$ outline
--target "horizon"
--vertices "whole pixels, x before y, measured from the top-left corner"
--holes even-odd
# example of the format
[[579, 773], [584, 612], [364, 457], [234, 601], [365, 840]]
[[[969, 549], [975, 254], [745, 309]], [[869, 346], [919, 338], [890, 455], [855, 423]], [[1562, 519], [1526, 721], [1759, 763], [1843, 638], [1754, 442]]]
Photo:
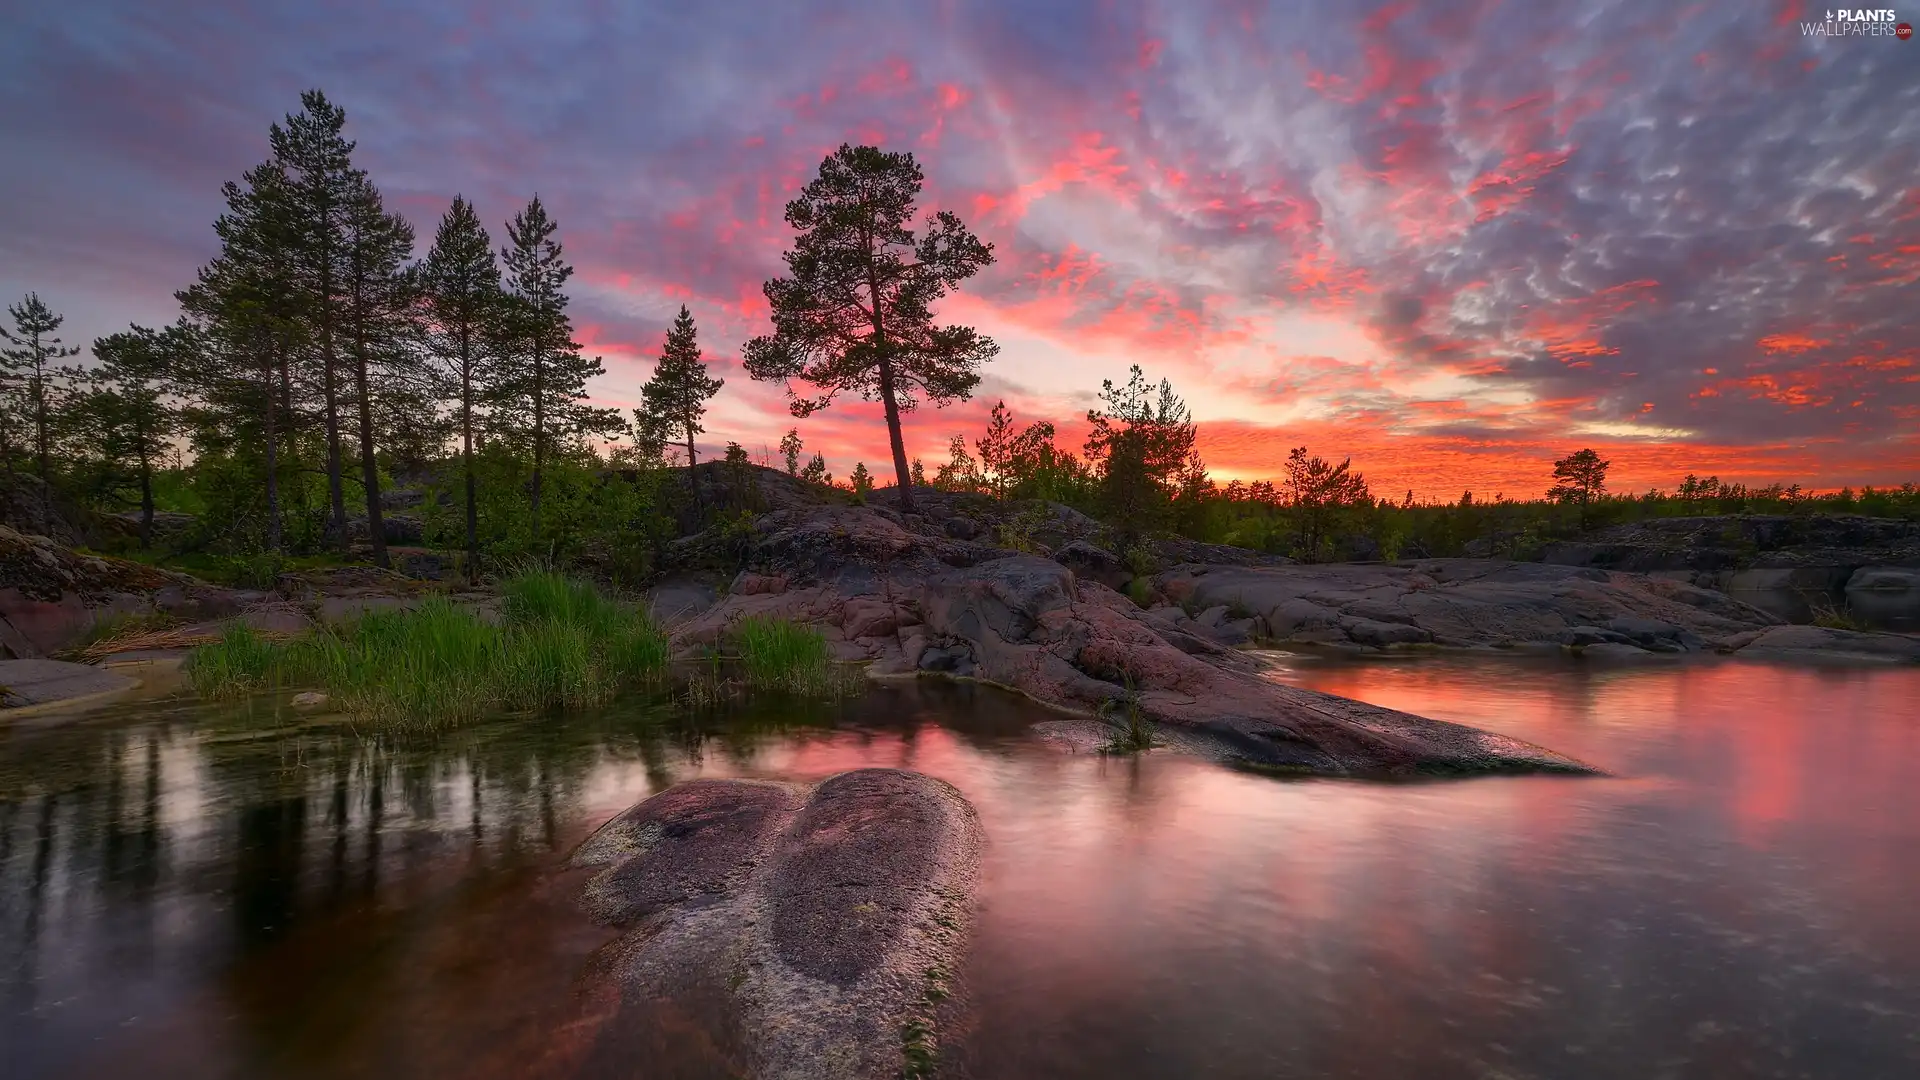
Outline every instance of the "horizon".
[[1899, 302], [1920, 276], [1920, 44], [1803, 34], [1804, 3], [1745, 13], [1623, 2], [1607, 6], [1389, 5], [1309, 17], [1221, 5], [1124, 14], [1094, 6], [937, 8], [930, 36], [912, 4], [873, 4], [857, 16], [710, 6], [698, 17], [647, 11], [446, 12], [361, 5], [322, 17], [298, 6], [169, 13], [111, 4], [22, 11], [7, 74], [0, 149], [35, 166], [0, 179], [16, 220], [4, 231], [6, 302], [33, 291], [68, 319], [61, 336], [81, 347], [130, 323], [172, 323], [174, 294], [215, 251], [221, 185], [267, 157], [266, 132], [316, 86], [346, 108], [359, 163], [417, 229], [417, 257], [455, 193], [474, 200], [498, 247], [504, 221], [535, 192], [552, 208], [571, 261], [575, 337], [608, 368], [590, 388], [597, 403], [632, 408], [678, 306], [691, 307], [709, 363], [728, 383], [714, 402], [702, 456], [735, 440], [757, 457], [792, 426], [843, 477], [857, 461], [892, 483], [879, 404], [849, 401], [802, 421], [788, 416], [779, 386], [750, 381], [739, 364], [743, 341], [769, 328], [760, 282], [783, 271], [784, 204], [841, 141], [912, 151], [928, 175], [922, 210], [951, 209], [996, 250], [998, 261], [941, 308], [1002, 345], [971, 403], [907, 416], [908, 453], [936, 466], [952, 434], [978, 435], [995, 400], [1022, 422], [1051, 418], [1076, 453], [1095, 392], [1136, 363], [1188, 399], [1208, 468], [1218, 480], [1274, 478], [1291, 447], [1354, 463], [1380, 495], [1540, 497], [1555, 459], [1589, 445], [1614, 462], [1613, 490], [1671, 489], [1686, 473], [1821, 489], [1896, 485], [1920, 475], [1920, 309]]

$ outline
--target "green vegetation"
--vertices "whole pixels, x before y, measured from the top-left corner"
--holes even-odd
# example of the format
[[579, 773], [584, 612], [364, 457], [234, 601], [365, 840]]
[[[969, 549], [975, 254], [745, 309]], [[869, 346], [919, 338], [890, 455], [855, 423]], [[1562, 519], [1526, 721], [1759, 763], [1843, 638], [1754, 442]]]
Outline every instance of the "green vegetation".
[[785, 620], [750, 616], [735, 625], [732, 636], [739, 652], [740, 666], [746, 686], [754, 690], [777, 691], [804, 696], [832, 696], [848, 686], [851, 670], [833, 662], [826, 639], [817, 628]]
[[1849, 609], [1835, 605], [1828, 597], [1815, 597], [1808, 602], [1813, 625], [1831, 629], [1866, 632], [1875, 628], [1853, 615]]
[[669, 657], [665, 636], [640, 609], [605, 597], [589, 585], [550, 571], [525, 571], [504, 582], [502, 619], [496, 626], [471, 609], [434, 596], [412, 609], [372, 611], [341, 627], [322, 630], [279, 644], [238, 623], [227, 628], [220, 641], [193, 652], [186, 669], [195, 690], [210, 698], [236, 697], [267, 688], [316, 685], [325, 689], [334, 705], [360, 721], [397, 727], [442, 727], [468, 722], [493, 709], [579, 708], [605, 702], [622, 688], [654, 681], [666, 672]]
[[1138, 695], [1130, 675], [1124, 675], [1125, 696], [1105, 702], [1099, 712], [1100, 717], [1113, 727], [1114, 731], [1102, 751], [1109, 754], [1122, 755], [1137, 753], [1152, 749], [1159, 745], [1154, 724], [1144, 716], [1139, 707]]

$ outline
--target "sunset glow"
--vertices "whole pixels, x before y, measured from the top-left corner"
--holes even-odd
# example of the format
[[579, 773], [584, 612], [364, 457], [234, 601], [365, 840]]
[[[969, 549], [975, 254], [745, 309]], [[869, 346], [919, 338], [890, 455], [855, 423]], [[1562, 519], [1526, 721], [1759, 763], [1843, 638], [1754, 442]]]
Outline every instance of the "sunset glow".
[[534, 192], [552, 209], [572, 260], [576, 335], [608, 368], [592, 389], [600, 403], [632, 407], [678, 306], [689, 305], [725, 389], [712, 406], [707, 439], [770, 450], [790, 425], [841, 474], [888, 457], [878, 404], [849, 402], [800, 422], [788, 417], [780, 388], [747, 378], [740, 346], [769, 327], [761, 287], [792, 238], [781, 208], [844, 140], [915, 152], [928, 174], [927, 206], [957, 211], [999, 257], [943, 308], [1002, 344], [974, 402], [907, 418], [908, 450], [935, 463], [952, 433], [977, 434], [1000, 398], [1023, 420], [1053, 418], [1074, 450], [1098, 385], [1136, 364], [1175, 383], [1200, 421], [1199, 449], [1218, 479], [1273, 477], [1294, 445], [1353, 462], [1382, 494], [1539, 496], [1554, 458], [1585, 444], [1612, 460], [1614, 489], [1671, 488], [1688, 472], [1753, 483], [1888, 484], [1920, 477], [1920, 45], [1884, 38], [1804, 37], [1801, 5], [1456, 2], [1358, 7], [1246, 3], [766, 5], [226, 3], [182, 7], [128, 3], [14, 5], [1, 79], [2, 293], [37, 291], [66, 316], [69, 341], [175, 318], [173, 295], [215, 251], [221, 186], [267, 156], [266, 130], [316, 85], [346, 108], [359, 162], [425, 238], [456, 192], [476, 202], [492, 232]]

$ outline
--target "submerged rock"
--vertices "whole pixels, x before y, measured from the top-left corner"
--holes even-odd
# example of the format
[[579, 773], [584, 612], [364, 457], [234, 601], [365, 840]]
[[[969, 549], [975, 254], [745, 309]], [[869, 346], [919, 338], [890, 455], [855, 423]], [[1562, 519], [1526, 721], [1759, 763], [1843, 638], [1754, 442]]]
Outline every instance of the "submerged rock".
[[596, 919], [628, 931], [610, 950], [606, 975], [616, 987], [619, 1004], [603, 1021], [600, 1042], [617, 1045], [622, 1031], [664, 1015], [699, 1015], [738, 1072], [787, 1080], [859, 1080], [921, 1075], [952, 997], [951, 977], [964, 947], [982, 835], [974, 810], [952, 786], [914, 772], [864, 768], [830, 778], [812, 789], [753, 780], [696, 780], [666, 790], [611, 820], [575, 852], [574, 865], [604, 868], [584, 887], [583, 902]]

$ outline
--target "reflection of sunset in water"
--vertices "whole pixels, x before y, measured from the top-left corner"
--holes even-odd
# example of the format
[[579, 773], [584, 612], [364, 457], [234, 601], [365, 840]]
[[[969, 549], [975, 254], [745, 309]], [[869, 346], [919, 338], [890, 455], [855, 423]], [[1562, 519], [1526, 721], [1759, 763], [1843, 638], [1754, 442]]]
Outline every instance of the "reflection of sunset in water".
[[973, 1026], [946, 1039], [953, 1074], [978, 1078], [1532, 1076], [1562, 1078], [1695, 1074], [1920, 1075], [1920, 937], [1911, 908], [1920, 883], [1920, 671], [1773, 669], [1727, 664], [1605, 668], [1550, 661], [1444, 658], [1350, 666], [1277, 659], [1283, 680], [1503, 732], [1584, 758], [1614, 774], [1398, 784], [1274, 780], [1163, 753], [1132, 759], [1070, 754], [1021, 733], [1048, 713], [988, 690], [919, 683], [835, 707], [772, 706], [696, 728], [675, 710], [631, 710], [551, 722], [515, 721], [416, 747], [364, 744], [328, 731], [272, 733], [185, 711], [0, 740], [0, 987], [11, 1006], [0, 1027], [17, 1074], [33, 1077], [727, 1076], [734, 1067], [699, 1007], [663, 1010], [647, 1025], [610, 1025], [612, 999], [580, 976], [604, 936], [575, 913], [563, 855], [597, 824], [662, 786], [702, 774], [811, 780], [869, 764], [918, 769], [951, 780], [976, 803], [989, 836], [977, 939], [967, 971]]

